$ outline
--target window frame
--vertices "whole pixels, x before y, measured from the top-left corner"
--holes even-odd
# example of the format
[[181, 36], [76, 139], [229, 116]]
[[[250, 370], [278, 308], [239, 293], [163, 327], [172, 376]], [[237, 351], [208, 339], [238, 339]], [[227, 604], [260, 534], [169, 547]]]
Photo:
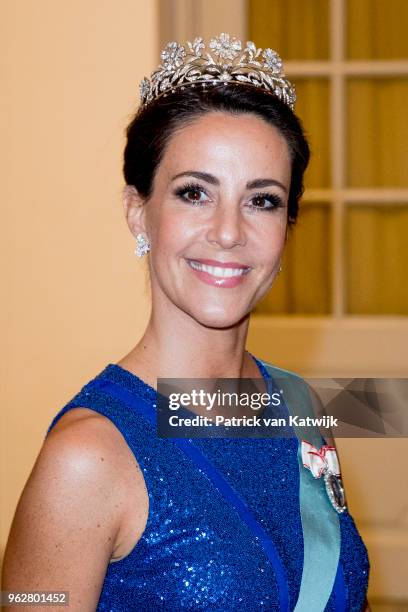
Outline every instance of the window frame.
[[[345, 242], [344, 229], [347, 206], [355, 203], [371, 205], [377, 203], [404, 204], [408, 203], [408, 188], [348, 188], [345, 181], [345, 164], [347, 149], [347, 140], [345, 116], [347, 78], [352, 77], [386, 77], [408, 76], [408, 60], [353, 60], [346, 57], [345, 41], [346, 15], [346, 0], [329, 0], [329, 26], [330, 43], [328, 60], [313, 60], [285, 61], [285, 71], [289, 78], [325, 78], [329, 81], [330, 101], [330, 140], [331, 188], [306, 189], [301, 203], [306, 206], [316, 203], [330, 205], [331, 240], [331, 313], [326, 315], [271, 314], [267, 315], [256, 314], [252, 315], [247, 347], [269, 361], [307, 376], [377, 376], [408, 377], [408, 317], [401, 315], [360, 315], [346, 313], [345, 272]], [[160, 51], [169, 40], [185, 41], [199, 35], [206, 39], [224, 31], [243, 40], [247, 40], [247, 0], [175, 0], [159, 0], [159, 35]]]

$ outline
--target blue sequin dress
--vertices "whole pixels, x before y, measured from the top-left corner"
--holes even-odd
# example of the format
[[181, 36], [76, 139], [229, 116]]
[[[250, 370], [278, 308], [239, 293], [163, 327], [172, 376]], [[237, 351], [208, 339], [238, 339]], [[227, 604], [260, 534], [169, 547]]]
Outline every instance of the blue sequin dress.
[[[154, 426], [145, 416], [98, 384], [102, 381], [113, 383], [123, 396], [141, 399], [148, 409], [155, 410], [157, 395], [155, 390], [133, 374], [116, 364], [110, 364], [86, 385], [54, 418], [46, 434], [64, 413], [76, 407], [87, 407], [109, 418], [123, 435], [143, 472], [149, 496], [149, 510], [146, 528], [139, 542], [126, 557], [108, 565], [98, 605], [97, 611], [127, 612], [165, 610], [250, 611], [254, 610], [291, 611], [295, 609], [301, 583], [304, 558], [303, 532], [299, 504], [298, 440], [294, 438], [205, 438], [192, 440], [193, 446], [227, 482], [233, 492], [238, 495], [252, 521], [245, 521], [232, 502], [197, 464], [169, 439], [158, 438]], [[342, 610], [360, 612], [366, 596], [369, 570], [367, 551], [350, 514], [346, 511], [339, 515], [341, 542], [339, 563], [331, 594], [324, 606], [308, 610], [296, 608], [296, 612], [313, 612]], [[262, 376], [268, 378], [269, 374], [260, 360], [256, 360]], [[322, 577], [315, 575], [316, 585]]]

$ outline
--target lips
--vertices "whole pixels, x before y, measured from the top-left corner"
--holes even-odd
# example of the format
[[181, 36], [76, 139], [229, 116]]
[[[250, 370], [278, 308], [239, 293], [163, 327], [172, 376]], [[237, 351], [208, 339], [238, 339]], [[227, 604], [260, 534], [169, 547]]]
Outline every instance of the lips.
[[237, 262], [222, 262], [217, 260], [207, 259], [190, 259], [187, 261], [193, 261], [202, 264], [215, 267], [230, 268], [234, 268], [247, 269], [251, 267]]
[[189, 266], [197, 275], [205, 283], [221, 287], [229, 288], [234, 287], [241, 283], [246, 275], [251, 271], [251, 267], [235, 262], [221, 262], [216, 260], [204, 259], [199, 259], [195, 260], [191, 259], [186, 259]]

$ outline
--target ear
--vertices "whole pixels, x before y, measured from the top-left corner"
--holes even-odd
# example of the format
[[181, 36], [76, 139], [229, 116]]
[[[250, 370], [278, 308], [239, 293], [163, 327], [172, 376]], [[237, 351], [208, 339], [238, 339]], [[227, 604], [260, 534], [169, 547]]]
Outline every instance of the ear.
[[133, 185], [126, 185], [123, 190], [122, 199], [125, 216], [130, 230], [135, 237], [139, 233], [146, 233], [145, 222], [145, 208], [143, 199]]

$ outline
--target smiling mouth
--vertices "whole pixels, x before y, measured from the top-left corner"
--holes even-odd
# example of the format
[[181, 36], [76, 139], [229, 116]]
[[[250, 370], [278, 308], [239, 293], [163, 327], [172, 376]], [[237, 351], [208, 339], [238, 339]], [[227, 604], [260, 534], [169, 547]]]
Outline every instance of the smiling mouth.
[[251, 268], [247, 267], [239, 268], [240, 267], [215, 266], [206, 264], [193, 260], [186, 259], [189, 266], [194, 269], [203, 272], [205, 272], [210, 275], [220, 279], [223, 278], [229, 278], [238, 277], [246, 274], [250, 272]]

